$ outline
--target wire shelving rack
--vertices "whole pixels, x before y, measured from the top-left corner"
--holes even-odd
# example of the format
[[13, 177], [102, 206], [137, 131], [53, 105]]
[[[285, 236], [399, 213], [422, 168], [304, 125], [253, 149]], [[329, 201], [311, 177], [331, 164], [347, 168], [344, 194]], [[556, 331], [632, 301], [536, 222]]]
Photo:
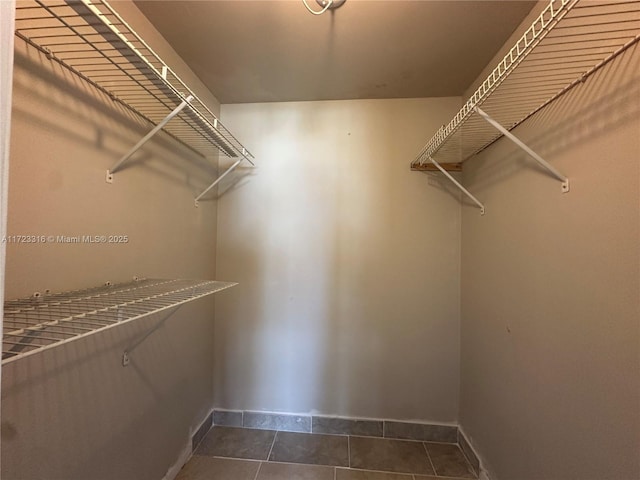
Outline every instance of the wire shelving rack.
[[[49, 58], [70, 70], [155, 127], [107, 172], [107, 182], [112, 183], [113, 175], [132, 154], [161, 129], [203, 157], [218, 153], [237, 160], [233, 168], [245, 159], [253, 165], [253, 156], [231, 133], [204, 103], [126, 22], [106, 0], [18, 0], [16, 8], [16, 35], [45, 54]], [[219, 181], [220, 177], [197, 198], [198, 200]]]
[[132, 282], [48, 295], [35, 295], [31, 297], [4, 302], [2, 365], [141, 318], [156, 313], [173, 308], [188, 302], [207, 296], [236, 285], [232, 282], [164, 279], [140, 279]]
[[504, 135], [511, 139], [562, 182], [562, 192], [568, 192], [569, 180], [537, 155], [511, 134], [511, 130], [541, 109], [580, 83], [615, 57], [640, 40], [640, 0], [551, 0], [547, 6], [447, 125], [443, 125], [420, 151], [411, 164], [411, 170], [440, 170], [484, 211], [484, 206], [447, 172], [460, 171], [462, 162], [480, 152]]

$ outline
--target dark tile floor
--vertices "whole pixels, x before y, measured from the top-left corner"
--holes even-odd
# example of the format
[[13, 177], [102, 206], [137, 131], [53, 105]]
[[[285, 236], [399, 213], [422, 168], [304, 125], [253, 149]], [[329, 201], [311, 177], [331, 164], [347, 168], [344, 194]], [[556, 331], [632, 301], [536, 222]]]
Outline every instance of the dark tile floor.
[[176, 480], [445, 480], [476, 479], [476, 475], [457, 445], [438, 443], [355, 436], [299, 433], [217, 426], [211, 429], [199, 445], [192, 458], [182, 469]]

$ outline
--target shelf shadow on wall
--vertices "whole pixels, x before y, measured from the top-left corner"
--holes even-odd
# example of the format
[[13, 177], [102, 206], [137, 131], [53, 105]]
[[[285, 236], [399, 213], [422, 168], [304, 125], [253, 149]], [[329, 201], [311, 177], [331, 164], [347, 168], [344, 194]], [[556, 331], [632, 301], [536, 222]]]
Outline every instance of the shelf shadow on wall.
[[[438, 172], [429, 172], [425, 171], [421, 172], [427, 176], [428, 187], [437, 189], [448, 195], [457, 201], [469, 206], [477, 206], [465, 196], [461, 192], [451, 181]], [[457, 181], [463, 184], [462, 174], [458, 172], [453, 172], [452, 175]]]
[[[221, 198], [225, 195], [241, 189], [248, 184], [251, 177], [255, 176], [254, 167], [241, 167], [239, 166], [219, 183], [217, 187], [217, 192], [208, 194], [199, 201], [204, 202], [212, 202]], [[223, 173], [226, 167], [221, 167], [219, 170], [219, 175]]]
[[[15, 56], [14, 91], [40, 103], [53, 108], [56, 112], [47, 118], [41, 113], [14, 107], [14, 115], [23, 117], [32, 124], [81, 144], [92, 147], [111, 158], [110, 162], [100, 168], [108, 169], [153, 127], [146, 121], [122, 105], [91, 86], [69, 71], [47, 59], [44, 55], [29, 48], [26, 52], [16, 48]], [[122, 166], [119, 172], [143, 165], [145, 169], [172, 182], [190, 185], [194, 191], [206, 187], [206, 181], [217, 173], [215, 161], [201, 155], [162, 131], [143, 147]], [[90, 135], [86, 134], [86, 128], [89, 124], [94, 132]], [[155, 161], [160, 161], [164, 168], [152, 166]], [[72, 128], [78, 121], [83, 125], [77, 129]], [[200, 176], [206, 176], [203, 180], [193, 182]], [[68, 118], [69, 122], [60, 122], [61, 118]]]
[[[556, 157], [582, 144], [592, 141], [637, 119], [640, 115], [640, 77], [637, 73], [640, 61], [637, 57], [640, 46], [636, 45], [608, 64], [595, 74], [537, 113], [515, 129], [512, 132], [552, 165]], [[486, 157], [493, 155], [493, 146], [464, 162], [480, 162], [478, 175], [472, 170], [465, 168], [465, 183], [473, 186], [473, 192], [485, 190], [497, 183], [501, 183], [518, 174], [523, 168], [535, 171], [555, 181], [545, 170], [507, 139], [501, 138], [498, 142], [510, 144], [508, 151], [497, 158], [493, 156], [491, 163]], [[623, 84], [612, 86], [611, 78], [626, 79]], [[562, 172], [571, 179], [571, 170]], [[533, 135], [528, 132], [540, 132]]]

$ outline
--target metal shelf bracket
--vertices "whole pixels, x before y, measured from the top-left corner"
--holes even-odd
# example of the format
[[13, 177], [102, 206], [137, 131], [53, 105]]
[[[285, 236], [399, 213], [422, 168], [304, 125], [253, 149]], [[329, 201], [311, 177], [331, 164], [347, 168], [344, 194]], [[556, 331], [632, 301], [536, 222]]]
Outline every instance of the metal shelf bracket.
[[428, 158], [431, 163], [453, 183], [469, 198], [480, 208], [480, 214], [483, 215], [485, 214], [485, 208], [483, 204], [472, 194], [463, 186], [437, 162], [430, 156]]
[[[198, 203], [200, 199], [219, 183], [223, 178], [234, 170], [246, 157], [242, 157], [234, 163], [210, 185], [201, 193], [195, 198], [195, 206], [198, 207], [199, 203]], [[243, 149], [243, 155], [245, 152]]]
[[107, 183], [113, 183], [113, 175], [122, 165], [126, 161], [140, 148], [156, 134], [172, 119], [177, 115], [193, 100], [194, 96], [189, 95], [171, 112], [150, 131], [137, 143], [109, 170], [107, 171], [106, 180]]
[[524, 151], [553, 176], [557, 179], [561, 181], [561, 190], [563, 194], [569, 192], [569, 179], [550, 164], [504, 127], [480, 108], [476, 105], [474, 108], [475, 112], [509, 139]]

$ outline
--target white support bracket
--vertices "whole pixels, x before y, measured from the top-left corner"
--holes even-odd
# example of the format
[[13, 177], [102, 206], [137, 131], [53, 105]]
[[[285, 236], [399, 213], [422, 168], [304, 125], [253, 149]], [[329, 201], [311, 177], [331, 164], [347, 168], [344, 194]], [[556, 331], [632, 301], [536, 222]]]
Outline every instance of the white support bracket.
[[[210, 185], [201, 193], [195, 198], [195, 206], [198, 207], [199, 203], [198, 203], [200, 199], [219, 183], [223, 178], [234, 170], [242, 161], [245, 157], [242, 157], [233, 164], [221, 175]], [[246, 152], [243, 148], [243, 154]]]
[[563, 194], [569, 192], [569, 179], [546, 161], [524, 143], [485, 112], [477, 106], [474, 107], [475, 112], [483, 118], [500, 132], [523, 150], [539, 164], [553, 175], [557, 179], [561, 181], [561, 190]]
[[113, 175], [121, 166], [128, 159], [158, 132], [193, 100], [194, 96], [190, 95], [185, 99], [171, 112], [149, 132], [135, 145], [106, 173], [106, 183], [113, 183]]
[[463, 186], [437, 162], [430, 156], [428, 158], [430, 162], [434, 164], [438, 170], [442, 173], [453, 183], [468, 197], [480, 208], [480, 214], [483, 215], [485, 214], [485, 208], [483, 204]]

